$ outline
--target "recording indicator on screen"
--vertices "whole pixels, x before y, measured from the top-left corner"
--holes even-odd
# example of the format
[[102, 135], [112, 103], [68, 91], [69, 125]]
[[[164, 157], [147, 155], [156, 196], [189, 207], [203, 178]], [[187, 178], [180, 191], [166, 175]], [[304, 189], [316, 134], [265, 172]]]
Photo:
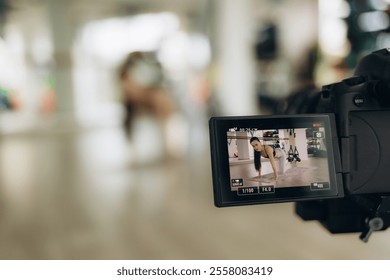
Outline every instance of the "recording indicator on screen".
[[259, 188], [257, 187], [246, 187], [242, 188], [239, 188], [237, 192], [237, 193], [239, 196], [246, 195], [257, 195], [259, 192]]

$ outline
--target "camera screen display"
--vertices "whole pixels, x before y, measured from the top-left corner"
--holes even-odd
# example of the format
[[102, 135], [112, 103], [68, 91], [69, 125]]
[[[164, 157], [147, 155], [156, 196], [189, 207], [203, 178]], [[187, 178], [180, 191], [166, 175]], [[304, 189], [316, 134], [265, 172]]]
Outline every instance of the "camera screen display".
[[211, 118], [210, 123], [210, 129], [213, 175], [215, 205], [220, 206], [305, 200], [312, 199], [332, 198], [343, 196], [340, 176], [337, 144], [334, 140], [336, 135], [333, 117], [329, 115], [300, 115], [298, 116], [273, 116], [261, 117]]

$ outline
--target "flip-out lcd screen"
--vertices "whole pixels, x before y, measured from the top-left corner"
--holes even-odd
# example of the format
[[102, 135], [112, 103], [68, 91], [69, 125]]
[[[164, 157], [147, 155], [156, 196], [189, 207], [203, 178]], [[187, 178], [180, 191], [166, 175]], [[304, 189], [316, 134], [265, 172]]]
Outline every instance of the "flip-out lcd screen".
[[219, 206], [304, 200], [311, 199], [330, 198], [343, 196], [340, 171], [340, 166], [333, 115], [297, 115], [291, 116], [212, 118], [210, 122], [210, 133], [215, 204]]

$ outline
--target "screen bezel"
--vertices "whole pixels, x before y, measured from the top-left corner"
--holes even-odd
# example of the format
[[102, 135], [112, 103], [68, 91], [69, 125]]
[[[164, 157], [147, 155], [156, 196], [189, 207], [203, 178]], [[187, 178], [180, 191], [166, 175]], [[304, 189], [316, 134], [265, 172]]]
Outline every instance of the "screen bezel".
[[[284, 115], [262, 116], [230, 117], [212, 117], [209, 122], [210, 133], [211, 155], [213, 179], [214, 203], [218, 207], [283, 202], [290, 202], [306, 200], [337, 198], [344, 196], [341, 174], [341, 168], [334, 115], [332, 114], [316, 114], [312, 115]], [[275, 189], [275, 193], [266, 195], [262, 194], [246, 196], [240, 196], [235, 192], [231, 190], [230, 181], [229, 158], [227, 148], [227, 132], [231, 127], [242, 128], [257, 128], [258, 130], [277, 129], [308, 128], [307, 124], [319, 122], [324, 123], [329, 172], [329, 182], [330, 186], [328, 190], [314, 191], [309, 191], [304, 186]]]

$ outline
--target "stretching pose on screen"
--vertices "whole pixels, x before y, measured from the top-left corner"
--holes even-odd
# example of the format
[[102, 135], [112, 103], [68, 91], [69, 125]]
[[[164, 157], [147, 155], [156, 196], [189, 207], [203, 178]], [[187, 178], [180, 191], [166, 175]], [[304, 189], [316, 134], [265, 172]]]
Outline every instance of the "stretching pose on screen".
[[[280, 175], [284, 173], [285, 159], [285, 154], [282, 149], [273, 147], [268, 145], [262, 145], [258, 137], [252, 137], [250, 140], [250, 144], [251, 144], [254, 150], [254, 160], [255, 168], [258, 172], [258, 176], [261, 177], [261, 156], [265, 158], [269, 158], [274, 173], [274, 177], [271, 179], [277, 179], [278, 175], [278, 170]], [[279, 171], [276, 167], [275, 159], [279, 159]]]

